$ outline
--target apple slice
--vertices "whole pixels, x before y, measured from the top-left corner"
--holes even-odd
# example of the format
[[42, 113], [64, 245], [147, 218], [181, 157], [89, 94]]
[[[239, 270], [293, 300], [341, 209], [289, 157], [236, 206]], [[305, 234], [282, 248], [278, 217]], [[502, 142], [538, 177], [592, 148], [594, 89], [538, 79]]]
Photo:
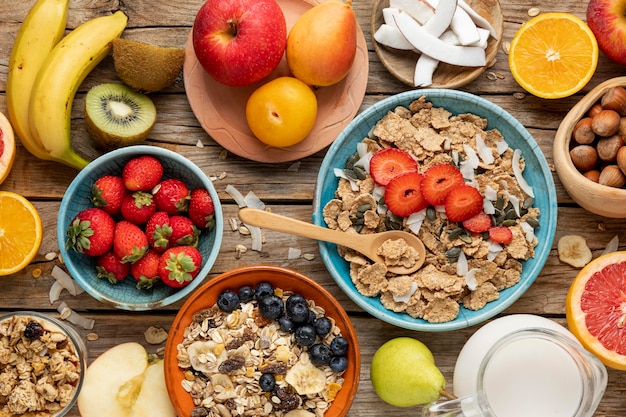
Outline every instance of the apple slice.
[[176, 414], [170, 401], [166, 388], [162, 361], [151, 362], [150, 357], [143, 346], [135, 342], [128, 342], [110, 348], [93, 361], [87, 369], [82, 388], [77, 401], [78, 408], [82, 417], [98, 417], [102, 416], [113, 417], [175, 417]]

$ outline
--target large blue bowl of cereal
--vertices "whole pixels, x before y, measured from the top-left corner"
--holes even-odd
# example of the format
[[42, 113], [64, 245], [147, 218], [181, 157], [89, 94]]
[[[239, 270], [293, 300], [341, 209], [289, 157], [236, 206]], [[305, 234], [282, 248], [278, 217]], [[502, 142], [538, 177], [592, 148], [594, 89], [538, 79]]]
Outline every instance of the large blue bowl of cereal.
[[[440, 89], [425, 89], [405, 92], [380, 101], [359, 114], [336, 139], [327, 152], [319, 172], [314, 199], [313, 222], [318, 225], [353, 233], [373, 233], [390, 229], [403, 229], [417, 234], [425, 244], [427, 251], [424, 267], [412, 275], [395, 275], [356, 252], [321, 241], [320, 250], [325, 265], [339, 286], [358, 306], [379, 319], [402, 328], [424, 331], [450, 331], [476, 325], [503, 311], [516, 301], [533, 283], [545, 264], [554, 238], [557, 219], [557, 201], [553, 178], [541, 149], [527, 130], [505, 110], [480, 97], [460, 91]], [[388, 258], [393, 262], [405, 262], [401, 251]]]

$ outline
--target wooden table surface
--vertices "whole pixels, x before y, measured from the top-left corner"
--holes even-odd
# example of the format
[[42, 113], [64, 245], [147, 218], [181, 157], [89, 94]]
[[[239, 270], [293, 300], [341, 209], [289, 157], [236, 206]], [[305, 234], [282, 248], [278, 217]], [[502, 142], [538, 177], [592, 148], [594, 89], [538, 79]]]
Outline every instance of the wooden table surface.
[[[144, 344], [151, 353], [163, 346], [149, 345], [144, 339], [144, 332], [150, 325], [168, 329], [181, 303], [151, 312], [127, 312], [109, 308], [85, 294], [73, 298], [64, 292], [61, 300], [51, 306], [47, 295], [54, 280], [49, 273], [59, 260], [47, 260], [46, 254], [58, 251], [59, 243], [56, 237], [57, 212], [65, 190], [76, 174], [74, 170], [55, 163], [37, 160], [19, 145], [13, 170], [0, 189], [17, 192], [32, 200], [43, 219], [44, 238], [37, 257], [24, 271], [0, 279], [0, 313], [28, 309], [56, 314], [58, 303], [63, 301], [87, 317], [95, 319], [94, 332], [99, 335], [99, 340], [87, 342], [90, 361], [107, 349], [122, 342], [135, 341]], [[214, 182], [222, 203], [225, 218], [236, 217], [237, 206], [224, 190], [229, 183], [244, 193], [252, 191], [276, 212], [304, 220], [311, 220], [313, 190], [317, 174], [326, 149], [301, 160], [298, 172], [288, 172], [291, 163], [261, 164], [228, 153], [224, 159], [223, 148], [205, 133], [192, 113], [181, 81], [162, 92], [152, 95], [158, 111], [158, 120], [148, 143], [176, 151], [191, 159], [209, 176], [226, 176]], [[220, 255], [207, 279], [236, 267], [263, 263], [293, 268], [315, 279], [331, 291], [349, 313], [357, 330], [362, 354], [361, 384], [349, 416], [397, 416], [418, 415], [420, 410], [395, 408], [386, 404], [375, 395], [369, 379], [369, 364], [374, 351], [388, 339], [398, 336], [408, 336], [420, 339], [430, 347], [450, 387], [456, 358], [464, 343], [480, 326], [446, 333], [425, 333], [399, 329], [369, 316], [344, 295], [325, 269], [316, 242], [265, 230], [267, 258], [249, 250], [237, 260], [235, 246], [239, 244], [250, 245], [250, 239], [225, 227]], [[600, 254], [609, 240], [617, 235], [624, 242], [626, 221], [604, 218], [589, 213], [578, 206], [568, 197], [554, 172], [559, 204], [559, 215], [555, 241], [545, 267], [531, 288], [515, 303], [501, 314], [528, 313], [544, 316], [564, 325], [565, 299], [569, 285], [578, 270], [559, 262], [555, 243], [561, 235], [583, 234], [596, 257]], [[580, 94], [560, 100], [544, 100], [528, 95], [520, 99], [513, 95], [523, 91], [511, 76], [505, 53], [500, 49], [493, 71], [504, 75], [494, 81], [484, 75], [460, 89], [479, 95], [504, 108], [520, 121], [538, 142], [548, 161], [552, 165], [551, 145], [558, 125], [567, 112], [585, 92], [606, 79], [624, 74], [624, 68], [601, 56], [595, 76]], [[71, 0], [67, 26], [69, 30], [88, 19], [122, 9], [130, 19], [124, 37], [163, 45], [184, 46], [201, 0], [180, 0], [173, 2], [150, 0]], [[387, 72], [373, 50], [370, 22], [372, 0], [354, 0], [353, 5], [367, 42], [370, 65], [366, 95], [363, 100], [360, 111], [386, 97], [410, 89]], [[0, 0], [0, 110], [6, 114], [5, 85], [10, 51], [20, 24], [34, 0]], [[510, 41], [521, 24], [529, 19], [528, 10], [537, 6], [542, 12], [566, 10], [584, 19], [587, 2], [572, 0], [546, 0], [534, 2], [506, 0], [501, 3], [504, 15], [504, 41]], [[109, 56], [84, 81], [74, 103], [72, 126], [74, 143], [77, 151], [92, 158], [97, 155], [86, 132], [82, 108], [85, 92], [97, 83], [118, 81]], [[609, 369], [609, 385], [595, 416], [626, 416], [626, 373]], [[287, 260], [287, 253], [290, 246], [317, 256], [312, 260]], [[35, 269], [43, 270], [41, 277], [35, 279], [32, 274]], [[205, 145], [201, 148], [196, 145], [199, 140]], [[70, 415], [78, 416], [76, 407]]]

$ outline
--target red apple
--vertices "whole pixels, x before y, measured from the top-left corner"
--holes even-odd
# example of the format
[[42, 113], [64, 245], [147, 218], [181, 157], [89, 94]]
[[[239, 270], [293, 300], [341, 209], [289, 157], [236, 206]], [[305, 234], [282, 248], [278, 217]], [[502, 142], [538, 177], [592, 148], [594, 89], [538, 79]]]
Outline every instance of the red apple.
[[251, 84], [264, 78], [277, 67], [285, 51], [287, 35], [286, 23], [284, 15], [276, 0], [207, 0], [197, 13], [192, 31], [193, 47], [198, 60], [208, 74], [218, 82], [231, 86], [242, 86]]
[[588, 4], [586, 15], [587, 23], [597, 40], [599, 48], [607, 57], [613, 61], [622, 65], [626, 65], [626, 1], [622, 0], [590, 0]]

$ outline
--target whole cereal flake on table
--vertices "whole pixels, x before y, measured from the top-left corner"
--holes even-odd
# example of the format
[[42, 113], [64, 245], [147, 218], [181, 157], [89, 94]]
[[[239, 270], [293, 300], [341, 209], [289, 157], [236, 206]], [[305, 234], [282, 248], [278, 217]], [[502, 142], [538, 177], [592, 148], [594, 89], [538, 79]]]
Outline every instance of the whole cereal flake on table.
[[[521, 278], [522, 262], [534, 256], [534, 249], [538, 242], [535, 235], [528, 232], [539, 225], [540, 210], [533, 206], [533, 199], [526, 195], [516, 179], [513, 168], [514, 150], [505, 145], [503, 134], [495, 129], [487, 130], [488, 120], [470, 113], [452, 115], [447, 109], [435, 107], [422, 96], [405, 107], [399, 106], [388, 112], [378, 121], [363, 142], [367, 151], [372, 154], [383, 148], [397, 147], [411, 153], [417, 159], [419, 173], [436, 164], [453, 164], [459, 168], [467, 181], [478, 189], [485, 200], [485, 211], [491, 205], [491, 215], [495, 224], [509, 227], [514, 237], [509, 244], [493, 244], [486, 235], [468, 232], [461, 224], [450, 222], [442, 210], [430, 207], [417, 223], [388, 213], [384, 204], [382, 187], [375, 186], [370, 175], [357, 180], [340, 178], [334, 199], [328, 202], [322, 211], [327, 227], [350, 233], [375, 233], [393, 229], [415, 232], [427, 248], [426, 258], [422, 269], [411, 275], [399, 276], [388, 272], [385, 265], [377, 265], [365, 257], [347, 248], [338, 247], [338, 252], [350, 265], [350, 277], [357, 290], [364, 296], [378, 297], [385, 308], [431, 322], [444, 322], [456, 319], [462, 305], [471, 310], [478, 310], [499, 297], [499, 292], [518, 283]], [[405, 260], [400, 248], [390, 245], [387, 266], [403, 264]], [[464, 260], [466, 273], [459, 273], [460, 255]], [[366, 160], [361, 153], [352, 160]], [[525, 167], [522, 157], [519, 168], [522, 172]], [[351, 169], [348, 165], [339, 169]]]

